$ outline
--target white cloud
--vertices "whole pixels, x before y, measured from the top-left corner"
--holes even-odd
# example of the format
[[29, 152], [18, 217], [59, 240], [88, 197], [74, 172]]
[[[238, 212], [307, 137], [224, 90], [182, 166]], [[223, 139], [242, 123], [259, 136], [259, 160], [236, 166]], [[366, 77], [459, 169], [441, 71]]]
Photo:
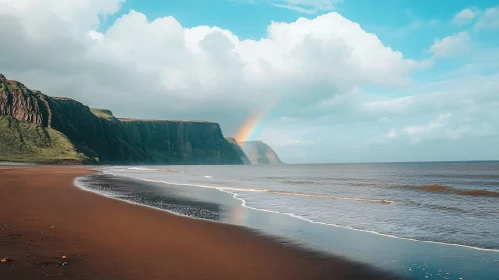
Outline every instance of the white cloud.
[[471, 39], [467, 31], [465, 31], [440, 39], [436, 39], [433, 45], [430, 47], [429, 52], [433, 53], [435, 58], [449, 57], [461, 54], [468, 51]]
[[[99, 24], [99, 19], [117, 11], [121, 0], [0, 0], [0, 73], [23, 82], [30, 88], [40, 89], [47, 95], [72, 97], [92, 106], [107, 107], [119, 116], [168, 119], [203, 119], [220, 122], [226, 136], [233, 134], [246, 119], [261, 108], [266, 108], [265, 129], [259, 138], [290, 154], [314, 155], [325, 160], [365, 160], [366, 152], [376, 153], [371, 159], [389, 159], [391, 149], [379, 150], [366, 147], [365, 139], [379, 137], [388, 125], [396, 128], [382, 139], [394, 145], [412, 141], [430, 143], [429, 139], [454, 139], [453, 144], [475, 135], [465, 130], [481, 127], [492, 143], [499, 127], [497, 109], [499, 105], [497, 68], [490, 68], [494, 56], [487, 54], [482, 62], [488, 65], [485, 71], [467, 68], [466, 73], [448, 73], [457, 76], [431, 75], [435, 83], [411, 84], [411, 72], [427, 67], [432, 61], [414, 61], [384, 45], [376, 35], [367, 32], [358, 24], [334, 12], [311, 19], [301, 18], [289, 23], [272, 22], [268, 27], [267, 35], [258, 40], [245, 40], [228, 30], [209, 26], [185, 27], [173, 17], [151, 19], [139, 12], [131, 11], [110, 23], [105, 31]], [[436, 58], [459, 54], [465, 50], [459, 43], [469, 46], [469, 34], [461, 33], [435, 42], [432, 50]], [[450, 113], [450, 117], [434, 118], [441, 112]], [[435, 119], [421, 126], [421, 118]], [[439, 133], [429, 133], [430, 126]], [[396, 159], [400, 152], [391, 152]], [[316, 139], [328, 139], [319, 144]], [[477, 76], [483, 72], [489, 76]]]
[[442, 114], [438, 116], [438, 118], [434, 121], [430, 121], [427, 125], [419, 126], [411, 126], [405, 127], [405, 128], [401, 130], [408, 135], [416, 135], [432, 133], [439, 132], [442, 128], [446, 126], [451, 115], [449, 114]]
[[412, 106], [414, 102], [414, 98], [411, 96], [400, 97], [400, 98], [370, 101], [363, 103], [364, 110], [368, 112], [393, 113], [398, 113], [403, 112], [408, 110], [408, 108]]
[[468, 126], [463, 126], [459, 125], [454, 127], [451, 126], [450, 122], [451, 114], [447, 113], [448, 114], [440, 114], [437, 119], [429, 122], [428, 124], [424, 125], [407, 126], [399, 130], [393, 129], [386, 134], [385, 133], [385, 137], [392, 139], [402, 138], [407, 139], [412, 143], [418, 143], [424, 140], [431, 139], [440, 139], [451, 140], [456, 139], [460, 137], [464, 134], [469, 133], [472, 129]]
[[99, 17], [115, 13], [120, 7], [124, 0], [73, 0], [69, 1], [65, 0], [2, 0], [0, 7], [0, 16], [7, 17], [13, 16], [17, 19], [23, 18], [28, 20], [22, 24], [29, 29], [25, 31], [33, 35], [35, 31], [43, 31], [52, 26], [57, 21], [67, 26], [71, 26], [70, 31], [75, 32], [82, 30], [78, 28], [86, 28], [90, 26], [96, 26], [99, 22]]
[[478, 14], [478, 12], [471, 10], [473, 9], [468, 8], [463, 10], [457, 14], [456, 15], [452, 21], [453, 24], [462, 25], [469, 24]]
[[381, 123], [388, 123], [392, 121], [391, 119], [385, 116], [384, 116], [380, 118], [379, 121]]
[[395, 128], [394, 128], [387, 133], [385, 135], [387, 138], [392, 139], [396, 138], [399, 134]]
[[286, 5], [280, 4], [275, 4], [275, 3], [271, 5], [278, 8], [282, 8], [295, 11], [302, 13], [309, 14], [313, 14], [317, 13], [317, 10], [313, 8], [307, 8], [300, 6], [291, 5], [287, 4]]
[[276, 7], [288, 9], [296, 11], [301, 13], [305, 13], [312, 14], [323, 11], [330, 11], [334, 10], [336, 4], [343, 2], [343, 0], [255, 0], [260, 1], [270, 2], [270, 4]]
[[88, 33], [88, 36], [92, 39], [98, 41], [100, 41], [104, 39], [104, 34], [101, 33], [94, 30], [90, 30]]
[[[302, 18], [290, 23], [272, 22], [268, 28], [268, 35], [260, 40], [242, 40], [230, 31], [216, 27], [200, 26], [186, 29], [173, 17], [158, 18], [151, 21], [143, 13], [131, 11], [113, 22], [106, 31], [96, 32], [100, 17], [116, 12], [121, 0], [90, 1], [36, 0], [11, 0], [0, 6], [0, 70], [10, 78], [23, 81], [30, 87], [40, 89], [50, 95], [72, 97], [92, 106], [108, 107], [121, 116], [157, 118], [206, 119], [220, 122], [228, 135], [234, 133], [237, 128], [253, 111], [270, 103], [286, 108], [288, 113], [305, 111], [321, 101], [363, 86], [395, 88], [409, 83], [409, 75], [417, 63], [384, 45], [374, 34], [368, 33], [357, 24], [334, 12], [311, 19]], [[326, 2], [312, 2], [294, 1], [296, 5], [316, 5], [327, 8]], [[63, 6], [53, 10], [59, 3]]]
[[469, 24], [476, 20], [474, 27], [476, 30], [491, 29], [499, 28], [499, 6], [488, 8], [483, 11], [476, 8], [469, 8], [465, 9], [460, 12], [453, 18], [452, 23], [458, 25], [464, 25]]
[[308, 146], [317, 144], [319, 142], [324, 140], [324, 138], [317, 138], [319, 139], [309, 140], [293, 139], [275, 140], [270, 142], [271, 147], [272, 146], [280, 147], [295, 146]]
[[477, 29], [494, 29], [499, 28], [499, 6], [494, 7], [486, 9], [484, 13], [478, 19], [474, 27]]

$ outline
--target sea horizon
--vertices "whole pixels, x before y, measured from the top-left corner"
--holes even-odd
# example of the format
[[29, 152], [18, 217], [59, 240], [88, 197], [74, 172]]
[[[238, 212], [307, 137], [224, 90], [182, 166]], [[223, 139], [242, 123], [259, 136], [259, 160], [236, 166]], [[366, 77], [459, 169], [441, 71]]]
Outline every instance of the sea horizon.
[[384, 164], [384, 163], [388, 164], [393, 163], [393, 164], [416, 163], [460, 163], [487, 162], [499, 162], [499, 159], [496, 159], [492, 160], [441, 160], [419, 161], [377, 161], [355, 162], [323, 162], [295, 163], [284, 163], [282, 164], [293, 165], [320, 165], [325, 164], [323, 165], [332, 164]]
[[[350, 164], [400, 164], [423, 163], [484, 163], [491, 162], [489, 163], [499, 162], [499, 159], [495, 160], [445, 160], [437, 161], [439, 160], [427, 161], [382, 161], [350, 162], [319, 162], [297, 163], [290, 163], [284, 162], [280, 164], [269, 164], [272, 165], [327, 165]], [[125, 164], [119, 163], [114, 164], [110, 163], [101, 164], [89, 163], [88, 164], [84, 163], [83, 165], [100, 167], [101, 166], [197, 166], [201, 165], [208, 166], [219, 166], [219, 164], [179, 164], [147, 163], [141, 164], [133, 163]], [[53, 166], [62, 165], [77, 165], [75, 164], [66, 164], [50, 163], [28, 162], [0, 161], [0, 165], [55, 165]], [[259, 164], [240, 164], [243, 165], [261, 165]], [[221, 166], [233, 165], [231, 164], [226, 164]]]

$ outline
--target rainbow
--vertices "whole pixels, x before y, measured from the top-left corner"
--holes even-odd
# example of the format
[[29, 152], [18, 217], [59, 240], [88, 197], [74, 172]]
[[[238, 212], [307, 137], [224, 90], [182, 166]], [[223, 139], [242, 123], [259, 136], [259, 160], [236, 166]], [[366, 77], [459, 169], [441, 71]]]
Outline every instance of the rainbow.
[[235, 137], [236, 141], [240, 143], [241, 142], [253, 140], [260, 133], [263, 128], [262, 122], [265, 116], [267, 115], [263, 111], [256, 114], [253, 114], [240, 128], [235, 135]]
[[264, 127], [264, 121], [274, 110], [277, 106], [280, 99], [276, 99], [272, 100], [267, 99], [264, 103], [260, 104], [259, 108], [246, 120], [236, 133], [234, 137], [238, 143], [242, 142], [254, 140], [260, 134]]

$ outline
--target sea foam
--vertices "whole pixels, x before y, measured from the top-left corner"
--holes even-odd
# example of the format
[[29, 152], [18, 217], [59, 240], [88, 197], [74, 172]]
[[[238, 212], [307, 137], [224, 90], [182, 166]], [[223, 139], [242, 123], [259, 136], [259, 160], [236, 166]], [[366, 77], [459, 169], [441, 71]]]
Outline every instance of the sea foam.
[[[288, 212], [283, 212], [272, 210], [254, 207], [247, 205], [247, 201], [239, 196], [238, 192], [249, 192], [264, 193], [278, 195], [298, 196], [331, 199], [356, 201], [363, 202], [389, 204], [396, 203], [396, 201], [380, 199], [361, 198], [351, 197], [343, 197], [326, 195], [292, 192], [288, 192], [275, 190], [246, 188], [235, 186], [216, 186], [203, 184], [185, 183], [148, 179], [138, 177], [127, 174], [119, 174], [121, 176], [148, 182], [179, 186], [185, 186], [203, 188], [215, 189], [232, 195], [233, 197], [241, 202], [241, 206], [253, 210], [266, 212], [285, 215], [311, 223], [324, 225], [373, 234], [389, 238], [392, 238], [414, 242], [420, 242], [450, 246], [454, 246], [488, 252], [494, 252], [498, 253], [499, 249], [491, 249], [465, 245], [461, 244], [441, 242], [428, 240], [423, 240], [411, 238], [401, 237], [394, 235], [379, 232], [371, 230], [361, 229], [350, 226], [346, 226], [337, 224], [318, 221]], [[107, 173], [105, 169], [103, 173]]]

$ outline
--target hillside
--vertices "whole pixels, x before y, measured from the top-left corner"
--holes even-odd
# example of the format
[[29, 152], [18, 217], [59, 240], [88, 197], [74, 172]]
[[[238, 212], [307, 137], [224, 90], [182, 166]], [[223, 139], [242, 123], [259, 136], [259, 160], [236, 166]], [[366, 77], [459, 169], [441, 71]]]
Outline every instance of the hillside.
[[241, 159], [243, 163], [248, 165], [252, 164], [245, 153], [242, 149], [240, 145], [235, 138], [231, 137], [226, 137], [226, 140], [231, 144], [233, 148]]
[[241, 142], [240, 145], [242, 149], [252, 164], [283, 164], [274, 150], [269, 146], [261, 141], [247, 141], [245, 142]]
[[85, 155], [78, 153], [70, 141], [61, 133], [51, 128], [45, 128], [37, 124], [20, 122], [11, 116], [2, 115], [0, 118], [0, 161], [25, 162], [38, 162], [45, 163], [50, 162], [63, 163], [80, 162], [89, 161]]
[[231, 144], [225, 140], [220, 127], [218, 123], [202, 121], [172, 121], [150, 120], [120, 119], [122, 126], [131, 139], [132, 143], [148, 154], [153, 162], [176, 164], [226, 164], [243, 163]]
[[74, 99], [50, 97], [38, 91], [30, 90], [23, 84], [16, 81], [8, 80], [0, 73], [0, 105], [1, 127], [0, 161], [49, 162], [73, 161], [83, 163], [146, 164], [242, 164], [241, 159], [230, 143], [225, 140], [218, 124], [210, 122], [157, 121], [125, 119], [121, 120], [114, 117], [111, 111], [103, 109], [92, 109]]

